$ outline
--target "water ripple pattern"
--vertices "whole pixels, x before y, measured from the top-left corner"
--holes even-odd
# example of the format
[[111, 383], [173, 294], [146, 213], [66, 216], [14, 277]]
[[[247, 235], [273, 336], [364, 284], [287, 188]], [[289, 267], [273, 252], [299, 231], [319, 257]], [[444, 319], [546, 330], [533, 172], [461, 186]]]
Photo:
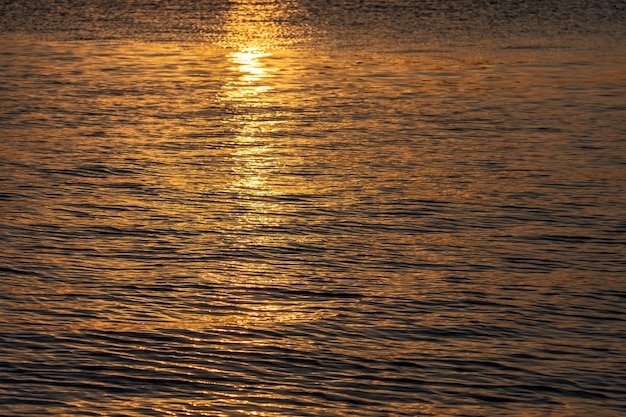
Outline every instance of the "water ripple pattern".
[[626, 141], [626, 9], [621, 1], [376, 1], [336, 0], [156, 1], [60, 0], [51, 2], [0, 0], [0, 416], [592, 416], [617, 417], [626, 414]]

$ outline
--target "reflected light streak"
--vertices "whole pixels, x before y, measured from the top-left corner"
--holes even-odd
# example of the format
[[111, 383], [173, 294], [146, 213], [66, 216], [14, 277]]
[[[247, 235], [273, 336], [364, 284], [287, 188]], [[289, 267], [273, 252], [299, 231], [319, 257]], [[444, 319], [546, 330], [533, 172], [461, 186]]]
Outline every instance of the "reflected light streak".
[[257, 49], [245, 48], [242, 50], [231, 53], [228, 57], [229, 61], [235, 64], [230, 69], [237, 75], [224, 86], [224, 101], [238, 103], [242, 106], [259, 107], [263, 105], [267, 101], [262, 97], [256, 97], [267, 92], [273, 88], [266, 82], [262, 82], [272, 77], [275, 69], [269, 68], [262, 62], [262, 58], [271, 56], [271, 54]]
[[[229, 109], [222, 122], [225, 126], [235, 127], [233, 148], [230, 154], [231, 172], [227, 187], [236, 195], [236, 203], [243, 208], [237, 215], [237, 220], [231, 224], [231, 238], [236, 239], [235, 247], [245, 251], [265, 251], [274, 246], [286, 246], [287, 234], [265, 234], [263, 229], [280, 227], [285, 220], [281, 213], [285, 209], [275, 197], [280, 194], [277, 169], [286, 164], [277, 151], [277, 130], [280, 124], [286, 122], [277, 118], [287, 101], [286, 97], [280, 95], [277, 63], [285, 62], [273, 58], [273, 51], [279, 39], [279, 32], [284, 33], [286, 28], [275, 23], [286, 11], [274, 4], [257, 4], [237, 3], [230, 12], [229, 21], [226, 25], [231, 35], [227, 43], [230, 50], [226, 55], [229, 64], [227, 80], [218, 96], [224, 108]], [[237, 263], [232, 266], [241, 277], [267, 282], [263, 269], [269, 267], [262, 263]], [[256, 317], [241, 317], [240, 325], [245, 326], [257, 321], [280, 320], [283, 314], [280, 310], [269, 310]], [[262, 305], [269, 306], [271, 300], [258, 300]], [[286, 320], [294, 320], [298, 318], [290, 316]]]
[[[226, 93], [223, 98], [229, 107], [236, 109], [238, 114], [224, 121], [225, 123], [239, 125], [238, 133], [235, 139], [238, 145], [233, 154], [234, 165], [233, 169], [236, 179], [233, 184], [239, 191], [248, 195], [264, 195], [271, 194], [267, 181], [267, 172], [271, 173], [275, 160], [271, 153], [271, 145], [266, 138], [270, 136], [276, 123], [269, 112], [263, 110], [271, 104], [271, 100], [265, 95], [272, 88], [264, 82], [267, 78], [273, 77], [272, 70], [266, 67], [261, 58], [272, 55], [255, 49], [245, 48], [243, 50], [231, 53], [228, 58], [237, 66], [231, 68], [235, 73], [236, 77], [224, 87]], [[265, 211], [265, 207], [258, 207], [258, 202], [254, 211]]]
[[242, 73], [250, 75], [242, 77], [246, 81], [255, 81], [265, 76], [269, 76], [269, 71], [260, 60], [261, 58], [271, 56], [271, 54], [257, 49], [251, 48], [246, 50], [234, 52], [231, 55], [231, 60], [238, 65], [237, 70]]

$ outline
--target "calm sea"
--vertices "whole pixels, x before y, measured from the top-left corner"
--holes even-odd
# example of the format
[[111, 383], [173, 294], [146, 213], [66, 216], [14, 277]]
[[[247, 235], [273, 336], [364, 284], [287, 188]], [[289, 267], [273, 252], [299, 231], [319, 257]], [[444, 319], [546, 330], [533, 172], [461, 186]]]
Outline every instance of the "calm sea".
[[0, 416], [588, 416], [617, 417], [626, 414], [626, 2], [602, 0], [413, 1], [335, 0], [133, 0], [0, 0]]

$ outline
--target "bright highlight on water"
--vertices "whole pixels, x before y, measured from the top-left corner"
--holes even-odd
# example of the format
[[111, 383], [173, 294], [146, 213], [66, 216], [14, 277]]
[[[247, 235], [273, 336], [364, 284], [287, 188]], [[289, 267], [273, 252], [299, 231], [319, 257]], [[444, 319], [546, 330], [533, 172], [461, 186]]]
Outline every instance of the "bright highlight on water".
[[49, 2], [0, 0], [0, 416], [622, 416], [626, 411], [625, 285], [626, 271], [626, 50], [626, 7], [618, 1], [366, 1], [348, 0], [152, 1], [62, 0]]

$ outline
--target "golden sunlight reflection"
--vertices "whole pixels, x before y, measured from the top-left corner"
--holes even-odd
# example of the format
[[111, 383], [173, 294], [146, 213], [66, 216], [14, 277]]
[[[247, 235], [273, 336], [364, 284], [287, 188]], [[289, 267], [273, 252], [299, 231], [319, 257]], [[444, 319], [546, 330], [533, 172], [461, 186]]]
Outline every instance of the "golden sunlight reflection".
[[[229, 13], [225, 26], [229, 34], [226, 45], [229, 72], [218, 98], [226, 111], [222, 123], [234, 130], [230, 155], [231, 170], [227, 186], [237, 197], [238, 210], [236, 222], [230, 225], [236, 248], [247, 251], [286, 245], [287, 234], [263, 233], [264, 229], [280, 227], [285, 220], [282, 212], [285, 208], [277, 197], [284, 192], [284, 185], [279, 180], [279, 171], [285, 164], [285, 144], [280, 142], [279, 130], [286, 121], [281, 117], [283, 108], [287, 106], [289, 98], [281, 94], [281, 79], [287, 71], [278, 66], [286, 61], [276, 58], [275, 53], [279, 53], [281, 58], [289, 53], [283, 48], [277, 51], [278, 40], [289, 29], [276, 23], [282, 21], [281, 15], [289, 10], [274, 3], [235, 3]], [[233, 279], [262, 280], [269, 275], [262, 270], [268, 266], [261, 263], [237, 263], [232, 267], [240, 276]], [[270, 309], [257, 317], [242, 317], [242, 325], [251, 320], [281, 320], [282, 312]], [[262, 301], [269, 306], [269, 300]], [[288, 320], [298, 318], [289, 316]]]
[[265, 82], [265, 79], [273, 76], [274, 68], [269, 68], [261, 59], [265, 57], [271, 56], [271, 54], [258, 49], [246, 48], [242, 50], [233, 52], [228, 56], [229, 60], [233, 65], [230, 69], [235, 72], [235, 77], [228, 82], [224, 88], [224, 101], [230, 101], [236, 108], [238, 103], [244, 106], [257, 107], [263, 104], [265, 101], [261, 95], [271, 90], [271, 86]]
[[[233, 73], [232, 77], [224, 87], [221, 99], [225, 107], [230, 109], [229, 116], [223, 121], [225, 125], [236, 126], [235, 147], [232, 154], [233, 162], [233, 187], [239, 191], [242, 197], [270, 195], [271, 191], [268, 178], [278, 161], [271, 151], [272, 145], [272, 134], [278, 122], [274, 118], [274, 114], [269, 109], [277, 97], [270, 97], [268, 93], [272, 88], [268, 79], [274, 76], [275, 68], [268, 67], [261, 59], [272, 54], [255, 49], [246, 48], [232, 53], [227, 57], [234, 65], [230, 68]], [[256, 212], [261, 211], [257, 201]]]
[[245, 74], [249, 74], [250, 75], [242, 77], [244, 81], [254, 81], [268, 75], [268, 69], [264, 67], [263, 63], [259, 59], [268, 56], [272, 54], [256, 49], [248, 49], [248, 50], [233, 52], [232, 55], [232, 61], [237, 64], [239, 64], [238, 71]]
[[291, 15], [304, 13], [298, 6], [297, 2], [267, 1], [252, 2], [248, 1], [232, 1], [223, 19], [223, 31], [228, 34], [221, 40], [224, 47], [240, 50], [244, 47], [267, 49], [277, 48], [288, 45], [306, 36], [310, 30], [307, 26], [300, 24], [296, 26], [289, 24]]

